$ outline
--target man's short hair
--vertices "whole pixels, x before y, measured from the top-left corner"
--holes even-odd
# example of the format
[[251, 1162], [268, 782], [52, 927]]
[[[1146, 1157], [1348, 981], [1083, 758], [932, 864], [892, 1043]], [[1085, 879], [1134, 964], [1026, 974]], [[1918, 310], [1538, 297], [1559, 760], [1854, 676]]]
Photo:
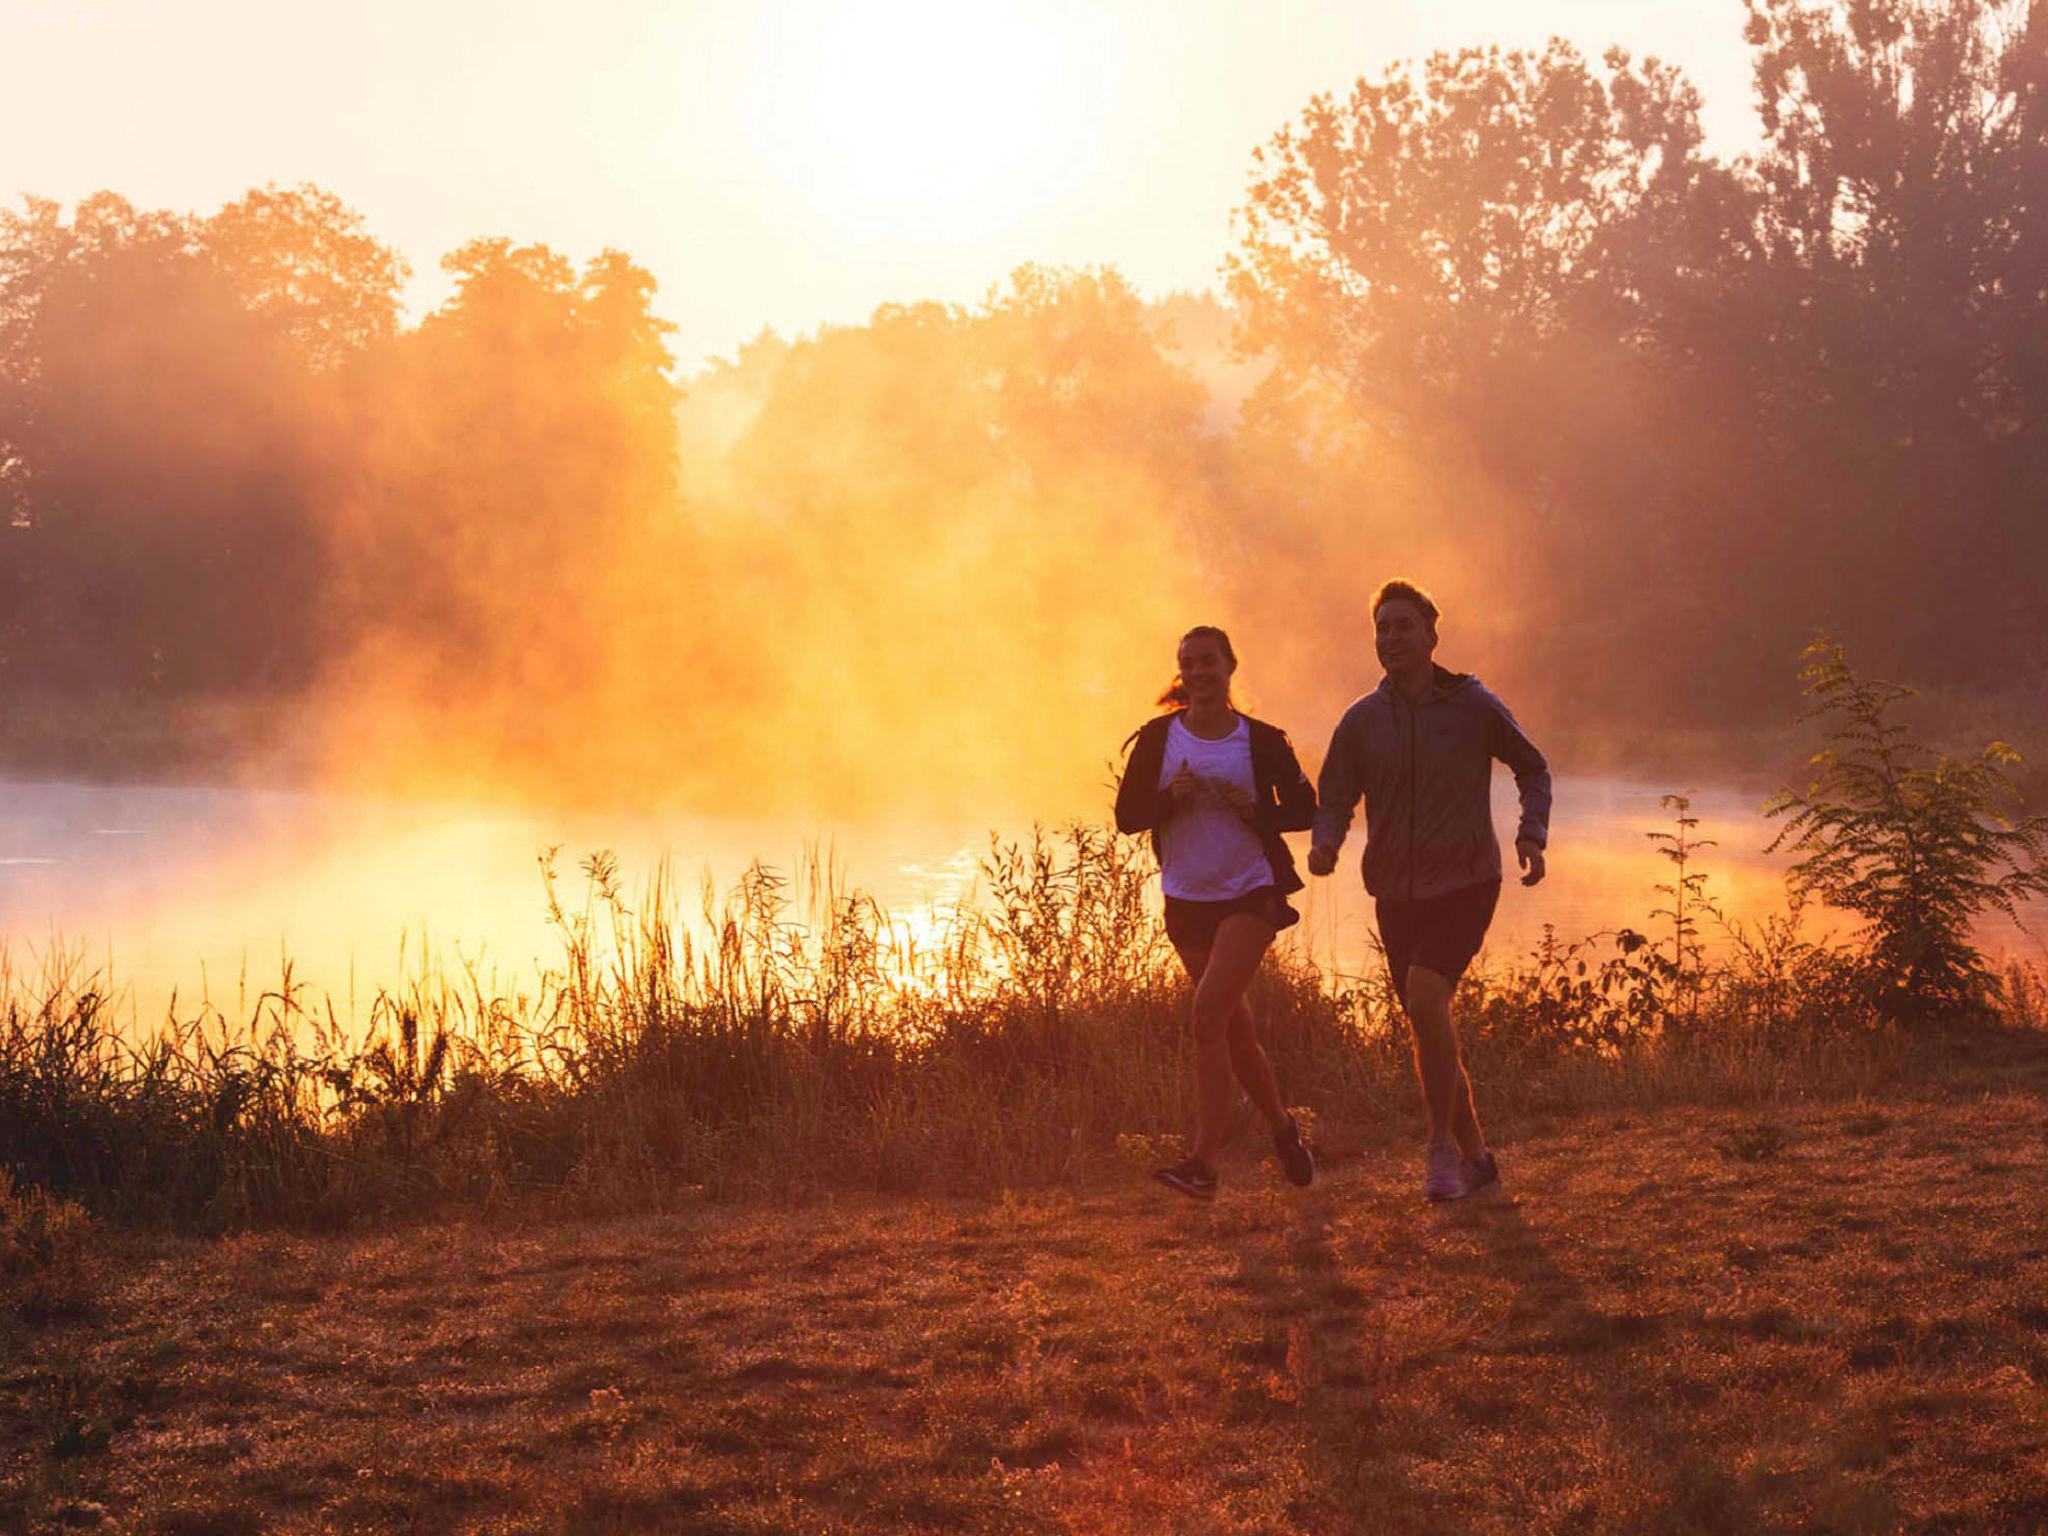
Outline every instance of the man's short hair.
[[1413, 604], [1424, 616], [1433, 635], [1437, 630], [1440, 612], [1434, 601], [1420, 587], [1405, 579], [1397, 578], [1384, 582], [1373, 595], [1370, 612], [1375, 619], [1380, 608], [1389, 599], [1401, 599]]

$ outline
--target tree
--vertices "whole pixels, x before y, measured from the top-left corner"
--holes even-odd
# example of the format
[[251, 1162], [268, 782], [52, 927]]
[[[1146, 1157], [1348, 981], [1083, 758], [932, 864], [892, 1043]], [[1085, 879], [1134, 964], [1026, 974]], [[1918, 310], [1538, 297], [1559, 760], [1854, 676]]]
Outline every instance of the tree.
[[[638, 700], [621, 691], [647, 663], [648, 618], [682, 574], [655, 532], [676, 524], [675, 407], [668, 323], [655, 316], [650, 275], [614, 251], [579, 265], [547, 247], [493, 239], [467, 243], [443, 259], [456, 287], [446, 304], [349, 378], [342, 427], [353, 469], [334, 516], [337, 572], [326, 593], [333, 627], [363, 642], [344, 674], [365, 696], [363, 752], [379, 750], [367, 728], [381, 721], [392, 753], [416, 761], [443, 752], [452, 768], [485, 752], [502, 758], [502, 780], [532, 774], [572, 789], [571, 773], [600, 777], [612, 766], [596, 746]], [[431, 742], [417, 739], [422, 711], [436, 720]]]
[[410, 272], [404, 258], [369, 234], [362, 217], [336, 196], [310, 184], [282, 190], [274, 185], [252, 190], [195, 227], [195, 240], [235, 285], [245, 309], [277, 326], [306, 360], [317, 368], [331, 369], [375, 346], [387, 343], [396, 335], [399, 294]]
[[[1766, 148], [1756, 161], [1762, 262], [1744, 334], [1756, 374], [1760, 431], [1781, 445], [1779, 477], [1807, 532], [1786, 554], [1813, 576], [1824, 621], [1898, 657], [1949, 669], [1928, 679], [1957, 685], [1981, 679], [1990, 663], [2048, 666], [2048, 631], [2039, 578], [2048, 554], [2037, 489], [2048, 458], [2048, 13], [2030, 0], [1748, 0], [1748, 28]], [[1872, 616], [1869, 595], [1907, 582], [1973, 592], [1974, 644], [1948, 643], [1949, 610], [1936, 604]]]
[[1653, 298], [1688, 252], [1670, 238], [1694, 213], [1701, 188], [1726, 179], [1702, 153], [1698, 94], [1675, 68], [1609, 51], [1603, 78], [1568, 44], [1555, 40], [1543, 54], [1478, 48], [1431, 56], [1419, 71], [1397, 64], [1377, 81], [1360, 80], [1344, 101], [1323, 94], [1256, 154], [1248, 201], [1240, 213], [1241, 245], [1226, 267], [1249, 348], [1271, 354], [1284, 384], [1320, 375], [1363, 410], [1406, 412], [1432, 397], [1456, 396], [1495, 364], [1510, 367], [1568, 331], [1631, 338], [1655, 324]]
[[[1359, 82], [1343, 100], [1323, 95], [1258, 153], [1229, 273], [1246, 347], [1274, 363], [1247, 410], [1247, 438], [1271, 479], [1301, 482], [1293, 541], [1323, 567], [1357, 565], [1356, 551], [1422, 573], [1508, 630], [1536, 636], [1529, 672], [1572, 673], [1595, 684], [1572, 695], [1624, 710], [1668, 699], [1645, 668], [1617, 665], [1616, 635], [1651, 636], [1675, 648], [1721, 648], [1732, 594], [1715, 589], [1748, 563], [1736, 530], [1710, 513], [1731, 501], [1729, 444], [1747, 424], [1716, 395], [1717, 303], [1746, 261], [1746, 193], [1701, 147], [1698, 95], [1675, 68], [1612, 51], [1595, 67], [1562, 41], [1539, 53], [1473, 48]], [[1602, 622], [1567, 632], [1549, 619], [1569, 605], [1598, 611]], [[1373, 504], [1373, 528], [1354, 537], [1344, 498]], [[1339, 505], [1315, 506], [1318, 485]]]
[[1807, 375], [1892, 432], [1909, 436], [1958, 420], [1994, 434], [2011, 419], [2013, 380], [2001, 357], [2007, 338], [2042, 318], [2043, 278], [2014, 260], [2041, 209], [2048, 156], [2039, 67], [2025, 67], [2048, 38], [2027, 0], [1861, 0], [1821, 6], [1810, 0], [1747, 0], [1758, 103], [1768, 147], [1756, 163], [1763, 235], [1772, 254], [1807, 276], [1807, 314], [1837, 333], [1826, 366]]
[[0, 219], [0, 457], [11, 461], [34, 579], [32, 680], [57, 685], [163, 689], [206, 689], [302, 681], [317, 647], [306, 618], [320, 553], [306, 498], [317, 468], [304, 370], [256, 317], [202, 245], [194, 221], [103, 193], [80, 201], [67, 221], [59, 204], [36, 200]]

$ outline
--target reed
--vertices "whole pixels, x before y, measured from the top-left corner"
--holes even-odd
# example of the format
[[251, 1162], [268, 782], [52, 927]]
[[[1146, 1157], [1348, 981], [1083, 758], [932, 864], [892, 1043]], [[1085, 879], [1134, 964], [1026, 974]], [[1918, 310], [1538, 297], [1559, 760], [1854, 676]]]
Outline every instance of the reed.
[[[1174, 1146], [1192, 1099], [1184, 978], [1144, 895], [1150, 865], [1136, 842], [1081, 824], [989, 846], [978, 895], [915, 929], [813, 859], [793, 880], [759, 864], [687, 921], [667, 869], [630, 892], [608, 854], [583, 860], [580, 887], [562, 879], [551, 851], [541, 873], [562, 956], [530, 989], [507, 994], [470, 971], [424, 966], [374, 999], [365, 1028], [347, 1030], [289, 974], [236, 1019], [207, 1007], [138, 1039], [118, 1026], [110, 979], [68, 956], [23, 972], [0, 956], [0, 1166], [21, 1190], [46, 1192], [106, 1217], [208, 1232], [277, 1222], [331, 1227], [447, 1208], [551, 1201], [587, 1210], [659, 1209], [689, 1200], [801, 1196], [835, 1188], [952, 1193], [1053, 1185]], [[1458, 1008], [1490, 1122], [1501, 1132], [1585, 1109], [1858, 1094], [1900, 1070], [1915, 1048], [1867, 1006], [1854, 952], [1803, 940], [1796, 911], [1734, 931], [1719, 960], [1677, 951], [1629, 929], [1567, 942], [1550, 933], [1529, 957], [1481, 966], [1465, 981]], [[1404, 1134], [1414, 1114], [1404, 1027], [1384, 976], [1343, 977], [1284, 944], [1261, 973], [1253, 1000], [1280, 1078], [1336, 1154]], [[2020, 970], [2005, 987], [2010, 1025], [2040, 1028], [2042, 979]]]

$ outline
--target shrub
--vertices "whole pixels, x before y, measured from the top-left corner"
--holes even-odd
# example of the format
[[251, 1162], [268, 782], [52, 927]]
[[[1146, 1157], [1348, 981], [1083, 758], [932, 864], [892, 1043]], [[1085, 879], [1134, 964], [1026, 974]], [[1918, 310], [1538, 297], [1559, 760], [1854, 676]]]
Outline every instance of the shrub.
[[2019, 756], [2002, 742], [1991, 741], [1973, 759], [1934, 754], [1890, 714], [1913, 690], [1856, 676], [1841, 646], [1823, 637], [1807, 647], [1801, 674], [1811, 703], [1806, 716], [1831, 719], [1827, 746], [1810, 759], [1813, 775], [1805, 791], [1784, 790], [1765, 806], [1767, 815], [1786, 819], [1767, 851], [1786, 847], [1801, 856], [1788, 877], [1796, 895], [1812, 894], [1861, 918], [1873, 1000], [1880, 1015], [1902, 1022], [1985, 1012], [1999, 992], [1999, 979], [1970, 939], [1973, 921], [1994, 910], [2016, 920], [2019, 901], [2048, 892], [2048, 816], [2009, 817], [2019, 799], [2006, 770]]

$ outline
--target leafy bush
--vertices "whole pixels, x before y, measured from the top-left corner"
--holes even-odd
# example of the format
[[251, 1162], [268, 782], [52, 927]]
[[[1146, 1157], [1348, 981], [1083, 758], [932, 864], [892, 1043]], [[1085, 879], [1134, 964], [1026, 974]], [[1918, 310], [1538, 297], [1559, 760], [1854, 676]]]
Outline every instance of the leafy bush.
[[1861, 917], [1874, 1004], [1881, 1015], [1901, 1022], [1985, 1012], [1999, 993], [1999, 979], [1971, 940], [1972, 923], [1993, 910], [2017, 920], [2017, 904], [2028, 896], [2048, 894], [2048, 816], [2010, 817], [2020, 800], [2005, 769], [2020, 759], [2004, 742], [1992, 741], [1971, 759], [1938, 754], [1916, 741], [1890, 711], [1913, 690], [1856, 676], [1841, 646], [1823, 637], [1806, 648], [1801, 675], [1812, 703], [1806, 716], [1831, 719], [1827, 746], [1810, 759], [1813, 775], [1805, 791], [1784, 790], [1766, 806], [1766, 814], [1786, 820], [1767, 852], [1785, 847], [1802, 856], [1789, 874], [1791, 888]]

